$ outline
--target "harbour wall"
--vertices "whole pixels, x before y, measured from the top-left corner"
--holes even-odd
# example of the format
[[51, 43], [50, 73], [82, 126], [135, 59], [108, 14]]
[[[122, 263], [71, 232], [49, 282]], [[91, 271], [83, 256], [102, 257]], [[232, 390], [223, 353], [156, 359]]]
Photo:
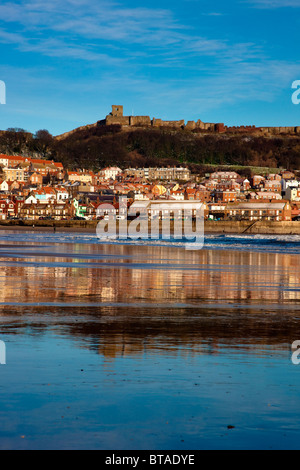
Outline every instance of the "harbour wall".
[[[300, 221], [285, 222], [273, 221], [258, 221], [254, 222], [248, 221], [205, 221], [205, 234], [257, 234], [300, 235]], [[92, 232], [96, 232], [97, 221], [50, 221], [44, 220], [30, 221], [6, 220], [4, 221], [0, 221], [0, 229], [33, 229], [38, 230], [39, 228], [48, 230], [61, 229], [77, 231], [86, 230]]]

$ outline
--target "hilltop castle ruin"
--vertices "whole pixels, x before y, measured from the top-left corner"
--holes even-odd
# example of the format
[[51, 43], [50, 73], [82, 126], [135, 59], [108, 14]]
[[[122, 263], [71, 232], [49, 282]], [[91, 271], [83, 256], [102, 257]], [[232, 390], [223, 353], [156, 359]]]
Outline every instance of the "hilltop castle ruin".
[[292, 127], [267, 127], [245, 126], [232, 127], [226, 126], [222, 123], [207, 123], [203, 122], [199, 119], [196, 121], [189, 121], [185, 124], [185, 120], [167, 121], [155, 118], [152, 119], [148, 116], [123, 116], [123, 105], [112, 105], [112, 109], [111, 113], [107, 115], [105, 119], [101, 120], [94, 124], [83, 126], [55, 137], [59, 140], [68, 137], [77, 131], [84, 130], [101, 126], [119, 125], [124, 130], [128, 130], [142, 128], [149, 128], [179, 130], [179, 129], [203, 133], [214, 133], [219, 134], [223, 133], [236, 134], [249, 134], [270, 136], [275, 135], [300, 135], [300, 126]]
[[206, 131], [220, 133], [227, 133], [225, 132], [235, 133], [239, 132], [244, 133], [251, 133], [270, 134], [274, 135], [279, 134], [300, 134], [300, 126], [292, 127], [263, 127], [249, 126], [229, 127], [224, 125], [224, 123], [207, 123], [203, 122], [199, 119], [196, 121], [189, 121], [185, 124], [185, 120], [165, 121], [161, 119], [154, 118], [152, 119], [148, 116], [123, 116], [123, 105], [112, 105], [112, 110], [110, 114], [108, 114], [104, 120], [98, 121], [97, 125], [120, 125], [123, 129], [137, 127], [148, 128], [150, 127], [155, 128], [184, 129], [192, 131], [198, 130], [201, 131]]
[[200, 119], [196, 122], [190, 120], [186, 125], [184, 120], [170, 121], [165, 121], [161, 119], [154, 118], [152, 119], [148, 116], [123, 116], [123, 105], [112, 105], [112, 110], [110, 114], [106, 116], [105, 120], [98, 121], [98, 125], [120, 125], [123, 127], [146, 127], [180, 129], [187, 129], [192, 130], [197, 128], [205, 130], [215, 130], [215, 124], [207, 123], [203, 123]]

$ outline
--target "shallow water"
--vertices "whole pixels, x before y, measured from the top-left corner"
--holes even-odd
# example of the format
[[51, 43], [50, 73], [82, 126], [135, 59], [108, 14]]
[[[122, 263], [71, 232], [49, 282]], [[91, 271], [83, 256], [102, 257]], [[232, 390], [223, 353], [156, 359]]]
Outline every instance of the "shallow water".
[[298, 449], [300, 434], [300, 402], [299, 398], [300, 368], [291, 362], [291, 342], [300, 339], [299, 323], [300, 317], [300, 237], [209, 236], [203, 250], [187, 251], [181, 243], [100, 243], [93, 234], [51, 233], [27, 232], [5, 232], [0, 234], [0, 339], [6, 343], [6, 365], [0, 365], [0, 449], [149, 449], [153, 450], [204, 449]]

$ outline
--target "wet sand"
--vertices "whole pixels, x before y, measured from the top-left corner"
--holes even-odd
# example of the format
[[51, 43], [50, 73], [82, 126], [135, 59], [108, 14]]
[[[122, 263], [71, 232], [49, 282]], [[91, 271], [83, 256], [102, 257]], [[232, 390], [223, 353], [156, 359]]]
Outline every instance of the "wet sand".
[[298, 449], [300, 436], [299, 367], [291, 363], [291, 343], [300, 338], [300, 266], [298, 253], [207, 249], [192, 251], [170, 246], [102, 244], [82, 234], [66, 234], [62, 243], [54, 242], [55, 236], [42, 240], [43, 234], [23, 234], [0, 238], [0, 340], [5, 341], [7, 352], [7, 365], [0, 365], [0, 449], [150, 449], [154, 450], [241, 449]]

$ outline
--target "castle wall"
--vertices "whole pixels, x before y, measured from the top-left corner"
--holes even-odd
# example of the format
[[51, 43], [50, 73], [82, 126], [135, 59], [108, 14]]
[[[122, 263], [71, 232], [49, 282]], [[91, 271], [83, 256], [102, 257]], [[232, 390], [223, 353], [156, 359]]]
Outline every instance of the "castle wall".
[[195, 121], [188, 121], [185, 127], [185, 129], [190, 130], [194, 130], [196, 128], [196, 124]]
[[196, 123], [196, 128], [198, 129], [202, 129], [204, 130], [205, 129], [205, 125], [199, 118]]
[[159, 119], [153, 118], [152, 122], [152, 126], [155, 127], [162, 127], [175, 128], [177, 129], [185, 127], [185, 122], [184, 120], [174, 121], [164, 121], [161, 119]]
[[129, 119], [129, 125], [132, 126], [151, 126], [151, 120], [149, 116], [130, 116]]
[[221, 133], [225, 132], [226, 130], [226, 129], [223, 123], [219, 123], [217, 124], [216, 124], [215, 128], [216, 132]]
[[161, 119], [154, 118], [151, 120], [149, 116], [123, 116], [123, 106], [119, 105], [112, 105], [112, 112], [108, 115], [107, 115], [105, 120], [98, 121], [97, 125], [120, 125], [126, 127], [149, 127], [160, 128], [162, 127], [174, 129], [182, 129], [193, 130], [198, 129], [206, 131], [221, 133], [228, 132], [245, 132], [250, 133], [259, 132], [265, 134], [277, 135], [282, 134], [300, 134], [300, 126], [294, 127], [267, 127], [257, 128], [254, 126], [246, 126], [228, 127], [221, 123], [204, 123], [199, 119], [196, 121], [188, 121], [186, 125], [184, 120], [170, 121], [165, 121]]
[[211, 130], [209, 131], [215, 130], [215, 124], [213, 123], [203, 123], [204, 125], [204, 130]]
[[269, 133], [273, 135], [284, 134], [296, 134], [300, 133], [300, 126], [296, 126], [298, 127], [266, 127], [260, 128], [262, 132], [267, 133]]
[[107, 116], [106, 117], [106, 125], [115, 125], [128, 126], [130, 125], [129, 118], [128, 116], [115, 116], [109, 115]]

